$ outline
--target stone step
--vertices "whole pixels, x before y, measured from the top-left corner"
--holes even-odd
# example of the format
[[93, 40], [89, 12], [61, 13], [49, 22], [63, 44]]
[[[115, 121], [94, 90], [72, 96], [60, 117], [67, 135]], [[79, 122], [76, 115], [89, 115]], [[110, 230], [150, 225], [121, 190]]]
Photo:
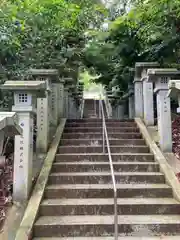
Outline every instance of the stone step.
[[[114, 216], [110, 215], [106, 216], [98, 215], [93, 216], [89, 215], [83, 216], [75, 216], [53, 216], [40, 217], [36, 222], [34, 226], [34, 236], [39, 237], [62, 237], [97, 236], [101, 236], [114, 235]], [[147, 236], [161, 236], [162, 234], [166, 234], [171, 235], [180, 234], [180, 215], [118, 215], [118, 230], [120, 236], [140, 236], [138, 237]]]
[[[66, 123], [87, 123], [91, 122], [89, 123], [94, 122], [102, 122], [102, 119], [98, 118], [94, 119], [88, 118], [90, 119], [86, 118], [82, 118], [80, 119], [68, 119], [67, 118]], [[122, 120], [110, 118], [106, 118], [106, 122], [109, 123], [113, 122], [118, 123], [125, 123], [123, 122], [131, 123], [135, 123], [134, 119], [122, 119]]]
[[[86, 153], [80, 153], [76, 155], [72, 154], [56, 154], [55, 161], [56, 162], [69, 162], [67, 161], [76, 162], [80, 162], [84, 161], [93, 162], [105, 162], [103, 161], [109, 162], [108, 155], [109, 154], [95, 153], [88, 154]], [[112, 156], [112, 160], [115, 162], [133, 162], [131, 161], [138, 162], [145, 162], [154, 161], [154, 155], [151, 153], [113, 153]]]
[[[73, 173], [75, 172], [69, 173], [51, 173], [49, 177], [48, 184], [108, 184], [112, 183], [112, 177], [109, 169], [109, 172], [87, 172], [79, 172]], [[123, 183], [127, 184], [132, 183], [157, 183], [162, 184], [160, 183], [165, 183], [165, 179], [163, 174], [162, 173], [152, 172], [117, 172], [113, 173], [115, 174], [116, 183]]]
[[[33, 240], [110, 240], [114, 240], [114, 237], [107, 236], [101, 237], [96, 236], [94, 237], [77, 237], [74, 239], [74, 237], [54, 237], [46, 238], [42, 237], [38, 238], [33, 238]], [[178, 236], [164, 236], [166, 235], [162, 233], [162, 235], [158, 237], [157, 236], [149, 237], [132, 237], [128, 236], [118, 237], [118, 240], [178, 240], [180, 239], [180, 235]]]
[[[102, 146], [103, 142], [102, 139], [63, 139], [60, 141], [60, 145], [63, 146], [71, 145], [76, 146], [89, 146], [87, 145], [94, 146]], [[135, 146], [142, 145], [140, 146], [145, 145], [145, 141], [142, 139], [110, 139], [109, 141], [110, 145], [125, 145], [132, 146], [137, 145]]]
[[[101, 139], [102, 137], [102, 133], [98, 133], [88, 132], [80, 133], [77, 132], [73, 133], [63, 133], [62, 135], [62, 139]], [[108, 136], [110, 140], [111, 138], [116, 139], [142, 139], [142, 137], [141, 133], [130, 133], [114, 132], [108, 132]]]
[[[102, 153], [103, 149], [102, 150], [102, 146], [60, 146], [58, 149], [58, 153], [93, 153]], [[127, 146], [122, 146], [119, 145], [115, 146], [110, 146], [111, 152], [114, 153], [147, 153], [149, 152], [149, 148], [146, 146], [135, 146], [131, 147]], [[107, 149], [105, 147], [105, 149], [107, 153]]]
[[[94, 122], [92, 123], [102, 122], [102, 119], [96, 118], [98, 119], [93, 119], [89, 118], [91, 119], [85, 118], [87, 119], [68, 119], [67, 118], [66, 123], [90, 123]], [[122, 120], [116, 119], [106, 119], [106, 122], [109, 123], [115, 122], [116, 123], [126, 123], [124, 122], [131, 123], [135, 123], [134, 119], [126, 119]]]
[[96, 113], [97, 111], [96, 112], [94, 108], [93, 108], [91, 109], [86, 110], [86, 113], [91, 114], [92, 113]]
[[[62, 198], [60, 197], [67, 198], [113, 198], [114, 194], [113, 188], [112, 184], [58, 184], [54, 185], [48, 185], [45, 190], [45, 198]], [[164, 184], [116, 184], [117, 190], [117, 194], [119, 198], [134, 198], [132, 197], [140, 198], [144, 197], [145, 198], [151, 197], [152, 198], [156, 197], [159, 198], [167, 198], [172, 197], [172, 190], [168, 185]]]
[[[93, 133], [91, 132], [96, 133], [101, 133], [102, 131], [102, 127], [86, 127], [88, 128], [82, 127], [67, 127], [64, 129], [64, 133], [89, 133], [87, 132]], [[126, 133], [126, 132], [133, 133], [139, 133], [139, 128], [135, 127], [107, 127], [108, 134], [109, 132], [113, 132]]]
[[87, 113], [86, 116], [88, 118], [97, 118], [97, 115], [91, 113]]
[[[81, 172], [100, 171], [98, 172], [104, 171], [108, 171], [110, 170], [110, 166], [109, 162], [55, 162], [52, 167], [52, 172]], [[141, 172], [159, 172], [159, 164], [154, 162], [113, 162], [113, 166], [115, 171], [122, 172], [128, 172], [126, 171], [132, 172], [136, 172], [134, 171]]]
[[[45, 216], [78, 215], [110, 215], [114, 213], [114, 198], [107, 199], [109, 198], [104, 199], [102, 198], [99, 199], [95, 198], [87, 199], [50, 199], [44, 200], [41, 204], [40, 209], [40, 213], [39, 211], [40, 216]], [[169, 198], [141, 198], [143, 199], [135, 198], [123, 198], [117, 200], [118, 204], [118, 214], [129, 215], [129, 214], [133, 215], [135, 214], [139, 215], [148, 214], [180, 214], [180, 204], [176, 200]]]
[[[102, 121], [98, 122], [88, 122], [90, 123], [86, 122], [67, 122], [65, 126], [66, 127], [102, 127]], [[122, 122], [118, 121], [110, 122], [106, 121], [106, 126], [109, 127], [116, 127], [114, 128], [119, 127], [137, 127], [136, 123], [134, 122]]]

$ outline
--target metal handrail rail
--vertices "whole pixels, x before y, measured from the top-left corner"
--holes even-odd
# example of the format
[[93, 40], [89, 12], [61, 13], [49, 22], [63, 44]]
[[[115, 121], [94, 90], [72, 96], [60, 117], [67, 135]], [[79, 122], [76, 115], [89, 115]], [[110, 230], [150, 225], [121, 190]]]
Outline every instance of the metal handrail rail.
[[114, 239], [117, 240], [118, 240], [118, 222], [117, 205], [117, 193], [116, 182], [114, 173], [114, 169], [112, 159], [110, 145], [107, 130], [105, 118], [104, 114], [104, 110], [102, 102], [102, 100], [100, 100], [101, 114], [102, 118], [102, 122], [103, 140], [103, 153], [105, 153], [105, 140], [106, 140], [108, 155], [110, 167], [112, 179], [113, 184], [114, 196]]

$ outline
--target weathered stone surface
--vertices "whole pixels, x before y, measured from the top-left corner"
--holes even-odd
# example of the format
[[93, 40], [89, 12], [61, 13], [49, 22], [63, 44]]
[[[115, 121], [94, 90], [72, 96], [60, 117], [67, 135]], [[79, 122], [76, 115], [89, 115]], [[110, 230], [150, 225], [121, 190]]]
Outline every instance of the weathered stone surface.
[[[57, 154], [51, 169], [48, 181], [46, 176], [46, 181], [47, 185], [43, 184], [44, 192], [44, 198], [40, 205], [39, 217], [36, 218], [33, 230], [33, 236], [35, 240], [46, 239], [84, 239], [108, 239], [114, 236], [114, 194], [109, 163], [108, 155], [102, 153], [102, 146], [78, 145], [85, 138], [86, 144], [97, 139], [94, 138], [96, 127], [92, 127], [91, 132], [84, 131], [82, 136], [81, 132], [81, 124], [98, 122], [101, 120], [89, 119], [83, 120], [69, 120], [65, 128], [65, 132], [69, 127], [68, 124], [74, 124], [70, 129], [74, 128], [78, 132], [72, 133], [63, 133], [59, 149], [65, 153]], [[118, 224], [119, 238], [130, 240], [128, 239], [132, 237], [139, 240], [141, 238], [148, 239], [148, 237], [158, 240], [165, 235], [171, 236], [180, 235], [180, 231], [179, 202], [173, 199], [174, 192], [178, 193], [178, 188], [175, 190], [165, 182], [165, 161], [161, 158], [161, 162], [156, 155], [157, 153], [149, 143], [149, 138], [136, 121], [148, 145], [153, 153], [143, 153], [143, 149], [149, 150], [145, 144], [136, 146], [117, 145], [111, 146], [113, 166], [115, 171], [115, 176], [117, 192], [118, 216]], [[129, 135], [132, 136], [130, 141], [136, 141], [137, 139], [132, 130], [131, 124], [125, 141], [129, 141]], [[122, 140], [122, 135], [115, 133], [117, 140]], [[98, 142], [102, 137], [102, 133], [98, 133]], [[77, 134], [81, 134], [80, 140], [76, 139]], [[144, 140], [140, 134], [138, 140]], [[155, 155], [157, 162], [154, 162]], [[61, 144], [66, 143], [65, 147]], [[109, 123], [113, 122], [110, 119]], [[101, 152], [98, 151], [101, 147]]]
[[60, 124], [57, 129], [55, 137], [48, 152], [46, 159], [45, 159], [43, 167], [37, 180], [37, 182], [32, 194], [22, 221], [19, 229], [17, 232], [15, 240], [21, 240], [19, 239], [25, 240], [29, 240], [30, 236], [31, 238], [32, 230], [33, 226], [37, 216], [39, 207], [43, 196], [47, 181], [48, 181], [48, 176], [50, 172], [51, 168], [57, 149], [61, 136], [65, 123], [65, 119], [62, 119]]

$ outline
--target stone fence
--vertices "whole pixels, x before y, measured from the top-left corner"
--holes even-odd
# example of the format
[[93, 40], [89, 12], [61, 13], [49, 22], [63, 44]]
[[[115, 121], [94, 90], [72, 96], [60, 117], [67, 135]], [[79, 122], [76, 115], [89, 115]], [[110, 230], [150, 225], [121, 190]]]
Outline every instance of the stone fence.
[[[3, 151], [4, 139], [8, 136], [15, 136], [13, 191], [13, 201], [25, 201], [28, 199], [32, 183], [32, 174], [33, 152], [40, 154], [46, 154], [56, 129], [59, 123], [61, 118], [81, 118], [84, 104], [83, 97], [83, 91], [84, 87], [82, 83], [73, 84], [75, 81], [71, 78], [60, 78], [58, 70], [54, 69], [30, 69], [27, 73], [28, 81], [6, 81], [0, 88], [4, 91], [8, 91], [13, 93], [14, 97], [12, 112], [0, 112], [0, 155], [1, 153], [0, 161], [4, 161]], [[107, 112], [109, 117], [120, 119], [137, 117], [142, 119], [147, 126], [153, 126], [155, 123], [155, 111], [157, 111], [157, 123], [161, 149], [165, 152], [172, 152], [172, 146], [171, 99], [177, 99], [180, 107], [180, 70], [171, 68], [160, 68], [159, 64], [155, 62], [140, 62], [135, 64], [134, 73], [134, 85], [129, 84], [127, 93], [122, 92], [119, 87], [114, 90], [117, 91], [116, 97], [111, 90], [104, 89], [102, 93], [105, 102]], [[37, 131], [36, 136], [36, 145], [34, 149], [33, 143], [34, 123], [35, 121]], [[180, 108], [176, 109], [180, 113]]]
[[[160, 68], [159, 63], [155, 62], [139, 62], [135, 64], [134, 73], [134, 86], [129, 85], [128, 92], [121, 94], [121, 98], [112, 94], [112, 91], [108, 91], [108, 98], [111, 103], [112, 111], [112, 117], [114, 118], [123, 119], [127, 117], [130, 118], [141, 118], [147, 126], [154, 126], [156, 122], [155, 115], [157, 115], [157, 122], [159, 139], [159, 143], [160, 147], [163, 152], [172, 152], [172, 131], [171, 100], [177, 99], [180, 107], [180, 72], [178, 69], [170, 68]], [[125, 115], [125, 110], [128, 105], [128, 116]], [[180, 108], [178, 108], [176, 112], [180, 112]], [[112, 103], [116, 98], [115, 104]]]
[[[82, 98], [83, 94], [83, 84], [81, 83], [74, 84], [73, 79], [69, 78], [61, 79], [57, 69], [30, 69], [27, 74], [28, 76], [28, 81], [7, 81], [2, 85], [0, 87], [3, 91], [8, 91], [13, 93], [14, 99], [12, 108], [12, 112], [0, 112], [0, 160], [3, 161], [3, 150], [4, 140], [6, 136], [15, 136], [14, 147], [14, 160], [13, 193], [13, 201], [23, 202], [28, 199], [32, 183], [32, 173], [33, 155], [34, 151], [38, 154], [46, 154], [56, 129], [59, 123], [61, 118], [80, 118], [82, 112], [83, 102]], [[34, 121], [35, 121], [37, 131], [36, 136], [36, 145], [35, 149], [33, 145]]]

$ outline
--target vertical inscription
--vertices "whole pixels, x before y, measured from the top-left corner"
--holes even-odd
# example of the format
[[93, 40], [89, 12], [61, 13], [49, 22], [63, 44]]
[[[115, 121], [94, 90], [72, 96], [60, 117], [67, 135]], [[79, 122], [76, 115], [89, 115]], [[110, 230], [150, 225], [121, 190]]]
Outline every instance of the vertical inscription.
[[[24, 137], [23, 136], [19, 136], [19, 168], [23, 168], [24, 154]], [[22, 122], [21, 121], [20, 125], [23, 130], [24, 133], [24, 123]]]
[[52, 95], [52, 110], [56, 109], [54, 107], [55, 99], [55, 95], [53, 90]]
[[43, 104], [44, 106], [43, 102], [43, 98], [41, 98], [40, 101], [40, 126], [41, 132], [43, 130], [44, 120], [44, 108]]

